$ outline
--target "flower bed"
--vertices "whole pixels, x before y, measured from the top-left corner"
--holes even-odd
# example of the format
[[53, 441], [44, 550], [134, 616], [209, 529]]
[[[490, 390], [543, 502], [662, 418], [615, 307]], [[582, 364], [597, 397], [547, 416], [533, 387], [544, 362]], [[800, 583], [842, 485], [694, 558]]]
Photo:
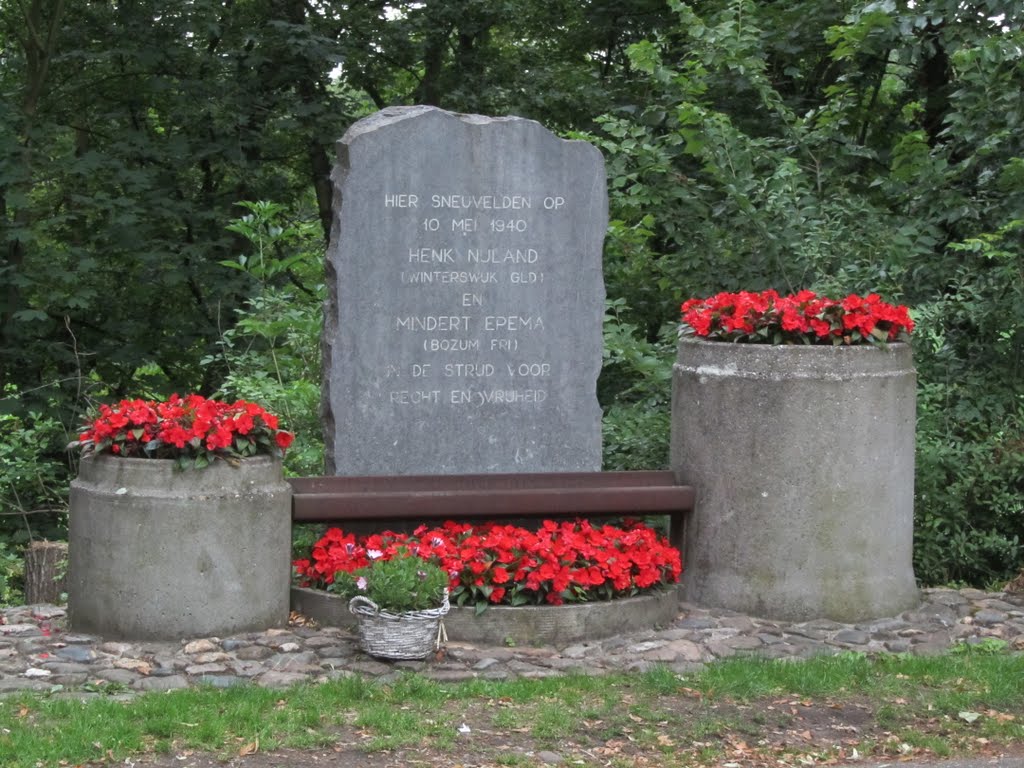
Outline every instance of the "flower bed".
[[452, 602], [458, 606], [475, 605], [482, 609], [489, 605], [519, 606], [593, 602], [635, 596], [678, 582], [682, 567], [680, 554], [650, 527], [634, 521], [620, 527], [606, 525], [595, 527], [585, 520], [570, 522], [544, 521], [537, 531], [495, 523], [473, 526], [449, 521], [434, 529], [422, 526], [409, 535], [386, 532], [357, 540], [354, 535], [332, 527], [314, 546], [310, 557], [293, 562], [299, 585], [346, 593], [353, 582], [352, 575], [377, 558], [388, 559], [410, 553], [440, 566], [449, 574]]
[[173, 459], [183, 468], [192, 466], [202, 468], [219, 458], [235, 464], [241, 458], [264, 454], [280, 457], [294, 439], [292, 434], [278, 428], [278, 418], [257, 404], [240, 400], [230, 404], [193, 394], [184, 397], [174, 394], [167, 401], [123, 400], [114, 406], [100, 405], [98, 416], [89, 422], [71, 447], [81, 447], [83, 456], [105, 453], [126, 458]]
[[889, 305], [873, 292], [864, 297], [850, 295], [840, 301], [820, 296], [808, 289], [784, 297], [772, 289], [757, 293], [752, 292], [722, 293], [705, 299], [695, 298], [682, 303], [682, 333], [713, 340], [768, 344], [811, 344], [852, 345], [869, 343], [878, 344], [907, 340], [914, 326], [906, 307]]

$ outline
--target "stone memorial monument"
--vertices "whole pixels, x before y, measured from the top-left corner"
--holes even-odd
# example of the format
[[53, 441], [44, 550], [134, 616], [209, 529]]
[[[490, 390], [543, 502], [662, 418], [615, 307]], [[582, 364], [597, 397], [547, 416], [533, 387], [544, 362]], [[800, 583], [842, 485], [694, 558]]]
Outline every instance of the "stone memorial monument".
[[606, 178], [601, 153], [587, 142], [562, 140], [533, 120], [456, 114], [425, 106], [388, 108], [354, 124], [338, 142], [332, 238], [327, 260], [328, 301], [325, 313], [323, 403], [328, 475], [437, 474], [600, 470], [601, 463], [601, 414], [595, 392], [601, 364], [604, 299], [602, 248], [607, 222]]

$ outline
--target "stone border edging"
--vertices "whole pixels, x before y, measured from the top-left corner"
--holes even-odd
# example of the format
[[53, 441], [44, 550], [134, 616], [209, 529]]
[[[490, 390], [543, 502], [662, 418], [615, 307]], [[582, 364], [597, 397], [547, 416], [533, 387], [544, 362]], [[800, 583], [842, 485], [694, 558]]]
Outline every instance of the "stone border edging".
[[[678, 589], [674, 586], [661, 592], [609, 601], [553, 606], [490, 606], [482, 614], [476, 614], [475, 608], [453, 606], [444, 623], [448, 638], [454, 642], [484, 643], [492, 645], [563, 646], [582, 641], [597, 640], [659, 627], [667, 627], [679, 614], [679, 600]], [[345, 600], [336, 595], [307, 588], [291, 587], [291, 609], [325, 626], [352, 627], [356, 623]]]

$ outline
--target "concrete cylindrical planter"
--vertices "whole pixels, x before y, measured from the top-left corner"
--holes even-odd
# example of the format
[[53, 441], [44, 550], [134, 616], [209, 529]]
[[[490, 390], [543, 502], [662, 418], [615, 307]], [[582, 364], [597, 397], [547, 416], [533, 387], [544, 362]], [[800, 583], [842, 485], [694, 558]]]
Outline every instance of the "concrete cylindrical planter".
[[280, 461], [264, 456], [246, 459], [236, 468], [220, 460], [203, 469], [176, 470], [172, 460], [127, 459], [104, 455], [83, 458], [78, 478], [71, 483], [68, 592], [70, 622], [73, 630], [126, 639], [169, 639], [226, 634], [284, 625], [289, 614], [291, 489], [283, 479]]
[[919, 601], [912, 566], [915, 399], [916, 378], [909, 346], [771, 346], [682, 339], [673, 373], [671, 462], [679, 482], [696, 486], [696, 510], [686, 532], [684, 594], [690, 602], [785, 620], [824, 618], [847, 622], [895, 615]]

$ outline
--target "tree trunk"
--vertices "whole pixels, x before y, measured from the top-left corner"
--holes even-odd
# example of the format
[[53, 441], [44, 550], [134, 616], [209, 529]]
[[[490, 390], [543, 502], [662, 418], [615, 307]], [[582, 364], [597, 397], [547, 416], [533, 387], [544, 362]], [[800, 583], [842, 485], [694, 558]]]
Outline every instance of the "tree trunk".
[[62, 596], [66, 591], [68, 545], [64, 542], [37, 541], [32, 543], [25, 553], [25, 566], [24, 571], [26, 604], [30, 605], [42, 603], [59, 603], [63, 601]]

